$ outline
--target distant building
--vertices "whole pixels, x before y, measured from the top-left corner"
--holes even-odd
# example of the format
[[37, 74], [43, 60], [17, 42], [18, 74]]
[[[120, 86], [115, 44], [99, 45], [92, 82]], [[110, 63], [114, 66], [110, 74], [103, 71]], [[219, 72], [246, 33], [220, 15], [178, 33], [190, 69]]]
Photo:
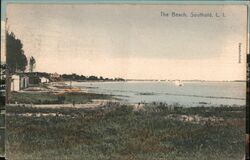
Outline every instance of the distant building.
[[11, 80], [11, 91], [19, 91], [20, 89], [20, 76], [18, 75], [12, 75]]
[[48, 83], [49, 81], [49, 79], [45, 77], [41, 77], [40, 80], [41, 78], [41, 83]]
[[41, 81], [40, 77], [36, 76], [29, 76], [29, 86], [35, 86], [40, 84], [41, 82]]
[[52, 76], [50, 77], [55, 78], [60, 78], [60, 75], [58, 73], [54, 73], [50, 75]]
[[20, 79], [20, 90], [23, 89], [30, 87], [29, 86], [29, 77], [27, 76], [21, 76]]
[[60, 81], [61, 80], [61, 76], [57, 73], [54, 73], [50, 75], [51, 82], [52, 81]]
[[11, 91], [19, 91], [28, 87], [29, 85], [29, 77], [25, 76], [16, 75], [12, 75], [11, 78]]

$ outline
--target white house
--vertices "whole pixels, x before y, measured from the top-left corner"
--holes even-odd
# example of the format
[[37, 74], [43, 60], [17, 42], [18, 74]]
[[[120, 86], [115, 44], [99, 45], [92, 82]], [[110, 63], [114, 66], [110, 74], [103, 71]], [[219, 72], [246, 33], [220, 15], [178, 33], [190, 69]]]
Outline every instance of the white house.
[[49, 79], [45, 77], [41, 77], [40, 80], [41, 78], [41, 83], [48, 83], [49, 81]]
[[28, 88], [29, 84], [29, 77], [27, 76], [24, 76], [20, 77], [20, 90], [23, 89]]
[[19, 90], [24, 89], [28, 87], [29, 85], [29, 77], [25, 76], [16, 75], [12, 75], [11, 82], [11, 91], [21, 91]]
[[19, 91], [20, 89], [20, 76], [18, 75], [12, 75], [11, 80], [11, 91]]

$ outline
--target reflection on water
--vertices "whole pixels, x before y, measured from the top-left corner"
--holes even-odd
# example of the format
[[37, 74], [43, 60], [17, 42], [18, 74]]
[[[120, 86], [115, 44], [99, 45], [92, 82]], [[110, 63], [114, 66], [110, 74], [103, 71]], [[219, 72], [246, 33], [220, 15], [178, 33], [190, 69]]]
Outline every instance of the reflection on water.
[[112, 94], [121, 99], [125, 102], [131, 103], [146, 102], [148, 103], [153, 102], [165, 102], [169, 104], [178, 103], [182, 105], [193, 106], [201, 104], [206, 105], [221, 105], [219, 104], [228, 105], [234, 105], [232, 104], [241, 105], [245, 105], [245, 100], [246, 86], [245, 82], [184, 82], [185, 85], [179, 86], [169, 82], [145, 82], [132, 81], [128, 82], [73, 82], [73, 86], [80, 87], [88, 90], [88, 92], [108, 94]]

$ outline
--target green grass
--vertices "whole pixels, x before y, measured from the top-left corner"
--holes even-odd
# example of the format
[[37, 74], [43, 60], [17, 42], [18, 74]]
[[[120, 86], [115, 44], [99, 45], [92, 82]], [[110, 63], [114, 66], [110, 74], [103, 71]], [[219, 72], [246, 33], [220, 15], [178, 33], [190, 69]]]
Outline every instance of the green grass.
[[[10, 103], [30, 104], [60, 104], [64, 103], [66, 104], [74, 102], [79, 104], [80, 103], [86, 103], [90, 102], [94, 99], [109, 99], [114, 98], [110, 95], [98, 94], [92, 93], [72, 92], [70, 92], [62, 94], [58, 94], [50, 92], [12, 92], [11, 97]], [[63, 97], [63, 101], [62, 99]]]
[[5, 129], [4, 128], [0, 128], [0, 156], [3, 156], [5, 152], [5, 147], [4, 143], [5, 137]]
[[[34, 160], [38, 159], [47, 160], [54, 159], [62, 160], [66, 159], [73, 160], [154, 160], [231, 160], [243, 159], [244, 151], [245, 119], [245, 107], [232, 107], [228, 106], [220, 107], [201, 107], [187, 108], [175, 107], [172, 111], [165, 107], [153, 107], [147, 106], [143, 111], [133, 111], [132, 106], [121, 106], [113, 108], [79, 109], [64, 108], [58, 109], [49, 109], [25, 107], [20, 106], [18, 107], [7, 107], [7, 114], [36, 113], [59, 113], [65, 116], [54, 116], [28, 117], [7, 115], [7, 146], [6, 151], [7, 157], [12, 160]], [[197, 124], [166, 118], [169, 114], [176, 115], [197, 115], [205, 117], [214, 116], [225, 119], [219, 123], [212, 122], [205, 124]]]

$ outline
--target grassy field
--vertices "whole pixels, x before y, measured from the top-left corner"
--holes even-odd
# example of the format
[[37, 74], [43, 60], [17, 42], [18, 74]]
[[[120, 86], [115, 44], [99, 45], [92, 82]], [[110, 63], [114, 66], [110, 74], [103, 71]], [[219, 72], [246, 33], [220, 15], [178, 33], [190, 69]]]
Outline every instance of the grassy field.
[[[5, 116], [4, 112], [5, 114], [5, 109], [3, 108], [5, 108], [1, 102], [0, 103], [0, 157], [4, 155], [5, 147], [4, 143], [5, 135], [4, 137], [5, 133]], [[0, 99], [0, 101], [2, 100], [4, 99]]]
[[33, 104], [59, 104], [66, 103], [64, 104], [74, 103], [78, 104], [82, 103], [82, 104], [90, 102], [94, 99], [109, 99], [113, 98], [112, 95], [100, 94], [91, 93], [75, 92], [69, 92], [61, 94], [50, 92], [12, 92], [11, 96], [10, 103]]
[[[220, 107], [203, 107], [185, 108], [179, 107], [158, 106], [150, 107], [150, 104], [138, 111], [134, 111], [132, 107], [122, 105], [110, 108], [80, 109], [68, 108], [54, 109], [47, 108], [13, 107], [7, 107], [7, 157], [12, 160], [95, 160], [198, 160], [239, 160], [243, 158], [244, 152], [245, 118], [245, 108], [224, 106]], [[196, 117], [200, 117], [195, 119], [189, 118], [183, 119], [183, 117]], [[45, 114], [46, 113], [56, 113], [56, 116]], [[23, 115], [27, 113], [33, 113], [33, 115], [27, 116]], [[34, 113], [41, 113], [38, 117]]]

